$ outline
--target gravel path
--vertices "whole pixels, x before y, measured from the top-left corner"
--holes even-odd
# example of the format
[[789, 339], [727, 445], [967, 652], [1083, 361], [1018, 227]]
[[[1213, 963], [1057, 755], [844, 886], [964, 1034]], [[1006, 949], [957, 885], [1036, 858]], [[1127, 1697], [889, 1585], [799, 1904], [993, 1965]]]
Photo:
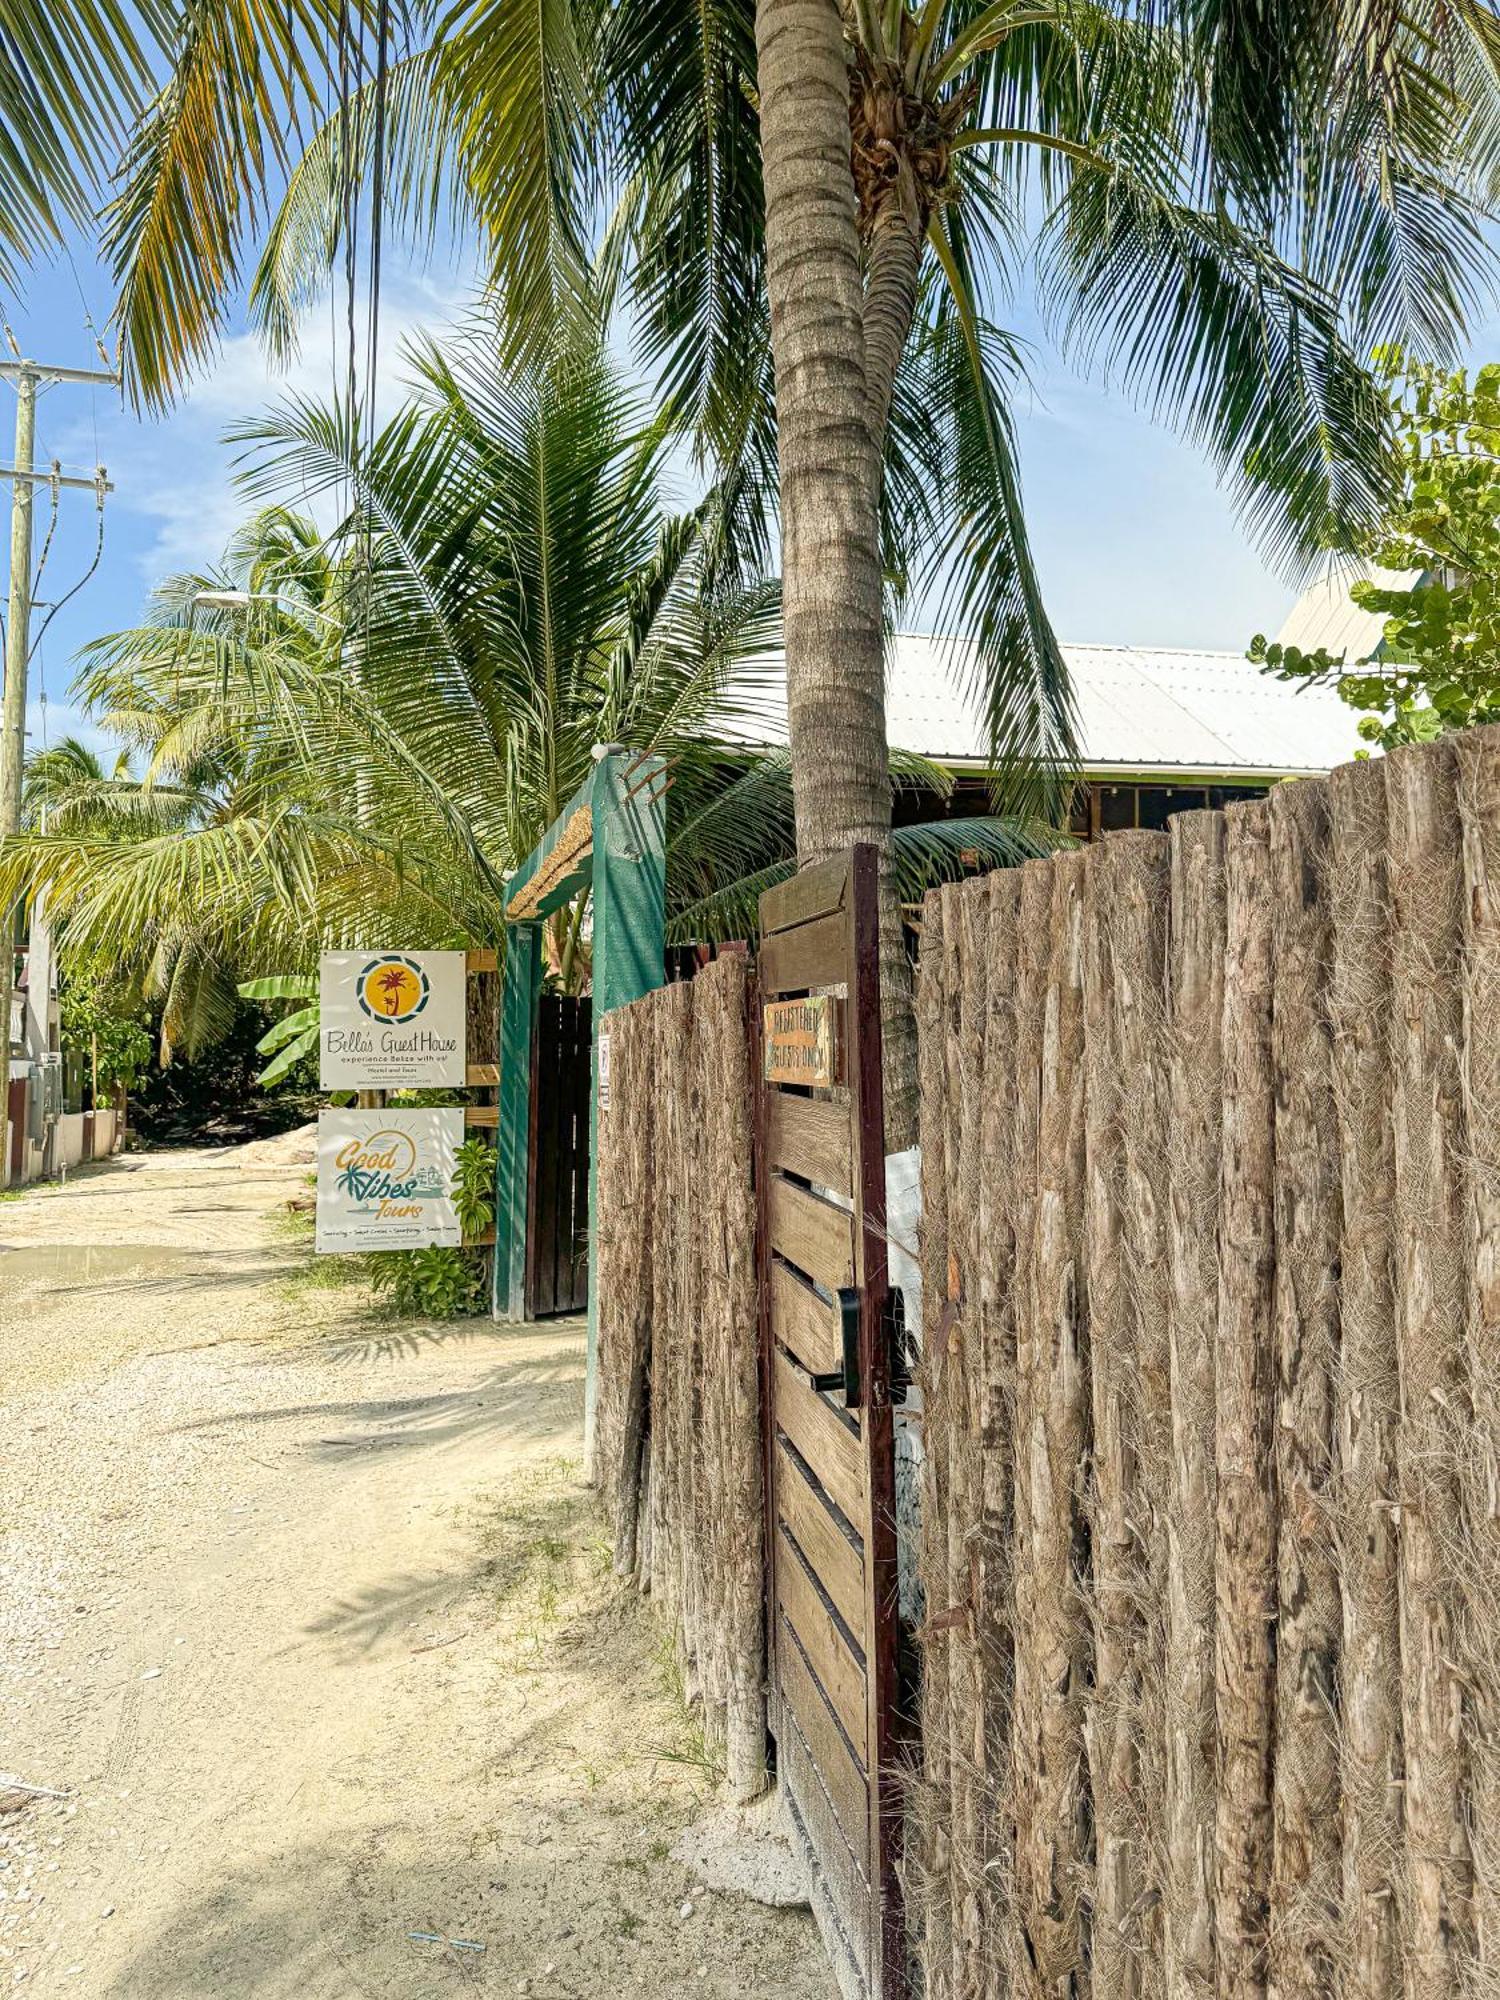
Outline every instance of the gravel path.
[[[653, 1994], [829, 1996], [833, 1991], [809, 1917], [705, 1892], [669, 1850], [713, 1790], [645, 1605], [613, 1583], [597, 1516], [576, 1475], [583, 1347], [576, 1323], [529, 1331], [392, 1326], [358, 1284], [329, 1288], [302, 1247], [266, 1219], [306, 1173], [252, 1148], [129, 1158], [0, 1207], [0, 1990], [162, 2000], [310, 2000], [529, 1992], [538, 2000]], [[6, 1777], [67, 1793], [21, 1803]], [[412, 1930], [485, 1944], [483, 1953], [410, 1938]]]

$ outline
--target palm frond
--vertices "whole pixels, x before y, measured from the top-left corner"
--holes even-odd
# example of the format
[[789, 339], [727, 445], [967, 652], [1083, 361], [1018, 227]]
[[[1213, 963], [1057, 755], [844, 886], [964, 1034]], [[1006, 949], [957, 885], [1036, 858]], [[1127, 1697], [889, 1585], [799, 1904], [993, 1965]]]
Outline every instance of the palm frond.
[[1074, 352], [1205, 449], [1238, 494], [1241, 516], [1274, 563], [1295, 574], [1330, 547], [1346, 547], [1371, 528], [1394, 495], [1396, 475], [1384, 398], [1346, 344], [1337, 302], [1224, 213], [1194, 210], [1125, 175], [1082, 170], [1050, 229], [1046, 246], [1048, 304]]
[[[892, 865], [900, 900], [914, 903], [930, 886], [980, 870], [1013, 865], [1052, 852], [1067, 839], [1046, 823], [1000, 816], [948, 820], [894, 828], [892, 836]], [[757, 937], [760, 895], [795, 872], [795, 859], [787, 858], [764, 865], [668, 913], [667, 939], [670, 944]]]
[[57, 4], [8, 6], [0, 20], [0, 280], [8, 289], [18, 286], [22, 267], [60, 242], [64, 225], [88, 222], [99, 190], [99, 163], [118, 144], [150, 85], [150, 55], [170, 35], [173, 10], [162, 0], [57, 0]]
[[438, 89], [449, 109], [445, 122], [462, 154], [464, 175], [487, 234], [492, 302], [504, 321], [507, 355], [540, 354], [561, 329], [591, 324], [593, 314], [588, 237], [589, 217], [596, 198], [597, 57], [601, 25], [599, 10], [587, 0], [458, 0], [435, 31]]
[[238, 284], [245, 231], [263, 211], [269, 180], [286, 165], [288, 132], [316, 96], [308, 52], [323, 46], [324, 16], [320, 0], [189, 0], [183, 9], [169, 76], [135, 127], [105, 219], [104, 248], [115, 278], [123, 367], [129, 393], [149, 407], [161, 409], [188, 374], [215, 350]]
[[[285, 365], [298, 351], [300, 322], [325, 290], [343, 242], [348, 186], [368, 186], [381, 87], [373, 77], [362, 84], [348, 103], [323, 120], [290, 174], [266, 235], [249, 291], [250, 322], [261, 332], [272, 360]], [[383, 134], [387, 196], [385, 226], [413, 253], [428, 252], [443, 229], [461, 239], [475, 229], [477, 218], [465, 179], [453, 121], [453, 96], [438, 87], [438, 49], [420, 48], [390, 64], [384, 83]]]
[[904, 564], [920, 564], [918, 583], [939, 587], [939, 622], [969, 640], [969, 696], [986, 723], [996, 809], [1031, 817], [1055, 812], [1075, 754], [1073, 705], [1067, 668], [1046, 611], [1027, 536], [1006, 387], [1019, 362], [1013, 346], [977, 313], [965, 247], [939, 217], [931, 235], [948, 288], [931, 297], [927, 313], [913, 328], [887, 442], [888, 542], [900, 548]]

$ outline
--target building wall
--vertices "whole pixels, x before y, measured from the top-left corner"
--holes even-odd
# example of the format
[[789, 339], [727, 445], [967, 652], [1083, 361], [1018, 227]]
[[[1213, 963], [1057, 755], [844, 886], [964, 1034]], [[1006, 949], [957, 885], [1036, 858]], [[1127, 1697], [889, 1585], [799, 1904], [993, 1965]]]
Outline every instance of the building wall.
[[[1069, 818], [1069, 830], [1080, 840], [1093, 840], [1105, 832], [1135, 827], [1163, 831], [1174, 814], [1187, 810], [1220, 809], [1227, 804], [1263, 796], [1274, 782], [1269, 779], [1236, 784], [1213, 783], [1184, 777], [1180, 782], [1125, 777], [1083, 779], [1075, 787]], [[991, 809], [984, 777], [966, 773], [957, 777], [952, 793], [946, 799], [921, 786], [897, 791], [893, 814], [896, 825], [911, 825], [986, 815]]]

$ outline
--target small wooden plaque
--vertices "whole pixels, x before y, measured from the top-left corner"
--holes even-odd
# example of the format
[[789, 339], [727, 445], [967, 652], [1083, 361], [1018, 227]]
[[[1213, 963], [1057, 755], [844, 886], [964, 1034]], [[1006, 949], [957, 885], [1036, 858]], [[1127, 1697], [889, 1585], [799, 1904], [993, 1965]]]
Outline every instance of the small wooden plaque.
[[837, 999], [829, 994], [795, 999], [767, 1001], [763, 1010], [765, 1081], [826, 1089], [837, 1082]]

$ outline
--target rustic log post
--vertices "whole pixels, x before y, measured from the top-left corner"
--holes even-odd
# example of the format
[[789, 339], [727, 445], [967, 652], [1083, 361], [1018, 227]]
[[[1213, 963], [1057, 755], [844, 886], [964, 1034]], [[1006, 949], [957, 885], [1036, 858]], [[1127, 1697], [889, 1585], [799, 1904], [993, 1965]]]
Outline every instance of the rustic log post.
[[980, 1177], [980, 1272], [981, 1346], [978, 1395], [982, 1457], [978, 1597], [980, 1626], [982, 1819], [980, 1849], [975, 1858], [981, 1887], [978, 1989], [985, 1995], [1002, 1992], [1014, 1919], [1013, 1785], [1009, 1762], [1014, 1664], [1013, 1512], [1017, 1255], [1012, 1204], [1015, 1168], [1012, 1150], [1016, 1080], [1017, 995], [1016, 990], [1020, 881], [1016, 870], [1002, 870], [991, 876]]
[[1035, 1829], [1038, 1813], [1038, 1747], [1044, 1678], [1038, 1651], [1038, 1576], [1033, 1555], [1037, 1502], [1034, 1494], [1032, 1439], [1039, 1423], [1036, 1302], [1033, 1278], [1038, 1187], [1041, 1069], [1051, 935], [1053, 889], [1051, 864], [1037, 861], [1021, 867], [1017, 945], [1015, 1079], [1012, 1103], [1013, 1217], [1017, 1267], [1015, 1298], [1016, 1343], [1013, 1498], [1016, 1630], [1010, 1769], [1012, 1787], [1015, 1919], [1006, 1950], [1014, 1983], [1022, 1992], [1036, 1962], [1032, 1942]]
[[1271, 1056], [1272, 964], [1267, 807], [1257, 802], [1226, 809], [1226, 933], [1223, 1044], [1224, 1117], [1221, 1172], [1215, 1424], [1217, 1472], [1215, 1657], [1219, 1787], [1216, 1818], [1217, 1991], [1223, 2000], [1256, 2000], [1266, 1989], [1272, 1845], [1271, 1773], [1274, 1709], [1274, 1623], [1276, 1608], [1276, 1513], [1273, 1460], [1274, 1095]]
[[726, 955], [704, 970], [697, 980], [696, 1015], [702, 1027], [701, 1094], [709, 1199], [702, 1203], [703, 1366], [714, 1412], [711, 1460], [706, 1467], [707, 1541], [711, 1556], [712, 1645], [716, 1658], [715, 1683], [723, 1706], [726, 1779], [731, 1798], [742, 1804], [759, 1795], [766, 1783], [762, 1548], [763, 1471], [756, 1322], [755, 1211], [751, 1173], [752, 1109], [747, 1026], [747, 972], [744, 958]]
[[1112, 927], [1123, 858], [1117, 839], [1095, 844], [1087, 853], [1084, 938], [1086, 1230], [1093, 1442], [1090, 1523], [1094, 1672], [1086, 1709], [1086, 1733], [1094, 1813], [1093, 1971], [1099, 1994], [1134, 2000], [1140, 1991], [1138, 1962], [1127, 1935], [1143, 1882], [1137, 1827], [1138, 1783], [1137, 1738], [1142, 1617], [1139, 1530], [1135, 1516], [1137, 1411], [1136, 1324], [1124, 1268], [1125, 1176], [1122, 1073], [1115, 1033]]
[[1169, 1326], [1173, 1450], [1168, 1522], [1165, 1971], [1170, 2000], [1198, 2000], [1213, 1990], [1215, 1975], [1213, 1879], [1216, 1739], [1214, 1666], [1215, 1366], [1218, 1213], [1222, 1110], [1225, 901], [1223, 814], [1204, 812], [1178, 815], [1172, 820], [1169, 961], [1170, 1120], [1168, 1237], [1171, 1281]]
[[1397, 1588], [1396, 1432], [1399, 1403], [1392, 1262], [1393, 1166], [1390, 1119], [1390, 916], [1387, 879], [1385, 774], [1378, 763], [1343, 766], [1330, 777], [1331, 863], [1328, 897], [1333, 936], [1329, 1007], [1341, 1177], [1340, 1351], [1336, 1383], [1338, 1554], [1342, 1604], [1340, 1693], [1342, 1824], [1342, 1910], [1339, 1974], [1347, 2000], [1395, 2000], [1401, 1991], [1401, 1670]]
[[1469, 1295], [1467, 1321], [1468, 1385], [1474, 1424], [1464, 1459], [1463, 1592], [1458, 1658], [1467, 1682], [1473, 1717], [1469, 1728], [1474, 1884], [1474, 1919], [1480, 1992], [1500, 1988], [1500, 1635], [1496, 1615], [1500, 1600], [1500, 727], [1464, 731], [1455, 738], [1465, 887], [1464, 1038], [1468, 1156]]
[[696, 1196], [676, 1220], [683, 1253], [689, 1347], [687, 1422], [690, 1445], [687, 1481], [691, 1504], [688, 1516], [692, 1617], [691, 1628], [705, 1746], [711, 1757], [724, 1755], [727, 1707], [726, 1662], [716, 1561], [719, 1537], [726, 1527], [726, 1498], [721, 1481], [726, 1452], [722, 1409], [724, 1353], [714, 1342], [716, 1327], [709, 1281], [710, 1239], [715, 1205], [731, 1197], [724, 1163], [714, 1155], [714, 1116], [709, 1097], [714, 992], [701, 973], [690, 983], [691, 1013], [683, 1054], [687, 1165]]
[[1081, 1600], [1083, 1530], [1082, 1463], [1088, 1435], [1088, 1337], [1083, 1265], [1084, 1132], [1082, 942], [1084, 855], [1077, 851], [1051, 860], [1050, 939], [1041, 1045], [1036, 1197], [1029, 1336], [1029, 1386], [1025, 1428], [1018, 1439], [1019, 1485], [1029, 1488], [1029, 1564], [1034, 1588], [1034, 1624], [1026, 1635], [1034, 1662], [1027, 1733], [1031, 1809], [1020, 1852], [1024, 1920], [1042, 1991], [1090, 1992], [1082, 1880], [1086, 1784], [1081, 1705], [1090, 1653], [1087, 1615]]
[[679, 1576], [679, 1641], [686, 1697], [690, 1704], [703, 1701], [704, 1721], [712, 1728], [702, 1675], [704, 1615], [699, 1559], [702, 1542], [702, 1485], [699, 1468], [702, 1443], [702, 1400], [701, 1329], [697, 1278], [696, 1217], [702, 1202], [701, 1143], [702, 1130], [694, 1056], [695, 982], [683, 982], [664, 988], [670, 1041], [675, 1176], [671, 1248], [673, 1267], [676, 1360], [674, 1428]]
[[948, 1530], [949, 1494], [946, 1413], [946, 1340], [958, 1278], [949, 1241], [947, 1147], [949, 1066], [954, 1061], [942, 890], [933, 888], [924, 898], [921, 954], [917, 992], [923, 1201], [922, 1252], [924, 1327], [917, 1372], [922, 1412], [923, 1468], [919, 1570], [926, 1621], [921, 1694], [923, 1781], [919, 1870], [922, 1962], [930, 2000], [950, 2000], [952, 1967], [951, 1838], [952, 1802], [946, 1646], [930, 1624], [948, 1608]]
[[642, 1474], [648, 1407], [651, 1313], [650, 1272], [652, 1103], [641, 1077], [645, 1022], [631, 1010], [622, 1009], [610, 1018], [616, 1088], [609, 1110], [599, 1117], [599, 1280], [599, 1398], [596, 1425], [596, 1475], [614, 1524], [616, 1574], [626, 1578], [637, 1573]]
[[1269, 797], [1271, 914], [1274, 981], [1272, 1032], [1275, 1098], [1275, 1475], [1278, 1515], [1271, 1982], [1279, 2000], [1322, 2000], [1333, 1993], [1340, 1891], [1339, 1756], [1335, 1721], [1341, 1614], [1333, 1513], [1334, 1385], [1338, 1363], [1341, 1202], [1327, 985], [1331, 957], [1327, 786], [1309, 781], [1281, 786]]
[[963, 1161], [964, 1091], [963, 1013], [965, 976], [962, 930], [961, 888], [950, 882], [941, 891], [946, 1041], [944, 1147], [946, 1165], [948, 1258], [946, 1327], [940, 1349], [942, 1452], [946, 1497], [946, 1563], [942, 1592], [945, 1715], [950, 1811], [947, 1851], [950, 1955], [949, 1988], [954, 2000], [967, 2000], [958, 1983], [962, 1960], [965, 1859], [963, 1822], [968, 1781], [964, 1765], [962, 1716], [965, 1700], [962, 1628], [967, 1619], [966, 1490], [963, 1438], [967, 1412], [964, 1373], [965, 1326], [971, 1285], [972, 1225]]
[[677, 1485], [677, 1381], [679, 1328], [675, 1294], [671, 1218], [680, 1193], [675, 1180], [680, 1149], [671, 1084], [667, 1025], [668, 989], [662, 989], [662, 998], [651, 997], [654, 1096], [657, 1110], [652, 1233], [652, 1589], [662, 1617], [675, 1642], [679, 1613]]
[[1456, 1993], [1471, 1931], [1471, 1881], [1463, 1790], [1462, 1689], [1454, 1668], [1456, 1570], [1444, 1547], [1460, 1508], [1456, 1442], [1465, 1424], [1466, 1376], [1464, 1345], [1468, 1240], [1463, 1163], [1465, 1144], [1458, 1051], [1464, 1021], [1461, 982], [1462, 878], [1452, 746], [1443, 742], [1397, 749], [1386, 760], [1393, 937], [1394, 1140], [1398, 1349], [1402, 1408], [1397, 1444], [1400, 1487], [1400, 1582], [1411, 1940], [1406, 1986], [1412, 2000], [1436, 2000]]
[[1112, 1039], [1121, 1081], [1120, 1127], [1123, 1150], [1124, 1274], [1134, 1332], [1133, 1488], [1129, 1502], [1137, 1549], [1135, 1584], [1139, 1619], [1135, 1717], [1136, 1788], [1132, 1799], [1139, 1887], [1126, 1930], [1145, 1996], [1165, 1992], [1162, 1904], [1165, 1876], [1166, 1780], [1165, 1656], [1169, 1510], [1173, 1465], [1170, 1357], [1171, 1272], [1168, 1252], [1166, 943], [1171, 880], [1170, 843], [1166, 834], [1140, 832], [1115, 835], [1116, 893], [1112, 915]]
[[1169, 1250], [1168, 1101], [1170, 1070], [1166, 959], [1171, 887], [1171, 849], [1166, 833], [1143, 832], [1121, 836], [1123, 861], [1115, 923], [1115, 1037], [1122, 1077], [1122, 1127], [1125, 1146], [1125, 1245], [1127, 1280], [1134, 1310], [1139, 1378], [1138, 1495], [1135, 1503], [1142, 1545], [1143, 1616], [1140, 1714], [1137, 1721], [1140, 1837], [1145, 1877], [1133, 1934], [1147, 1997], [1165, 1993], [1163, 1902], [1166, 1873], [1166, 1610], [1168, 1587], [1168, 1529], [1174, 1462], [1170, 1358], [1171, 1266]]
[[954, 890], [949, 915], [956, 919], [960, 1010], [957, 1072], [960, 1114], [957, 1189], [950, 1193], [950, 1243], [955, 1235], [954, 1197], [962, 1218], [960, 1316], [948, 1339], [953, 1369], [948, 1402], [950, 1442], [950, 1561], [955, 1607], [962, 1607], [949, 1632], [950, 1721], [954, 1778], [954, 2000], [985, 2000], [978, 1979], [982, 1950], [978, 1865], [981, 1801], [978, 1788], [983, 1729], [979, 1672], [979, 1522], [983, 1496], [978, 1397], [982, 1339], [980, 1202], [982, 1179], [981, 1128], [986, 1015], [989, 884], [980, 880]]

